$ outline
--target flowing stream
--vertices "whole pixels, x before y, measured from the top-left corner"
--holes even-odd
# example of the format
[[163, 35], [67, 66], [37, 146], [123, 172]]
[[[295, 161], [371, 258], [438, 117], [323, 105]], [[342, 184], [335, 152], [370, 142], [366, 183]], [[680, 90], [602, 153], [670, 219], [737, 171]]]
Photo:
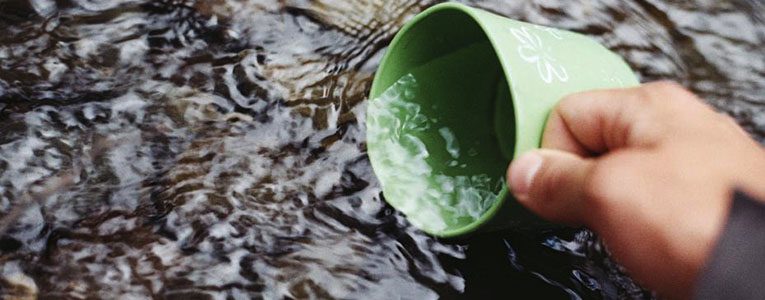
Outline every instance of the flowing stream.
[[[509, 298], [520, 297], [577, 299], [654, 298], [653, 294], [632, 281], [611, 258], [594, 233], [581, 229], [537, 231], [524, 229], [481, 235], [462, 241], [440, 241], [421, 232], [385, 203], [366, 153], [363, 113], [372, 76], [391, 38], [408, 18], [439, 1], [281, 0], [163, 0], [0, 0], [0, 295], [9, 298], [104, 298], [241, 299], [251, 297], [270, 299], [338, 298], [353, 299]], [[761, 0], [576, 0], [496, 1], [462, 1], [512, 18], [588, 34], [624, 57], [644, 81], [673, 79], [690, 88], [717, 109], [732, 116], [762, 143], [765, 139], [765, 4]]]

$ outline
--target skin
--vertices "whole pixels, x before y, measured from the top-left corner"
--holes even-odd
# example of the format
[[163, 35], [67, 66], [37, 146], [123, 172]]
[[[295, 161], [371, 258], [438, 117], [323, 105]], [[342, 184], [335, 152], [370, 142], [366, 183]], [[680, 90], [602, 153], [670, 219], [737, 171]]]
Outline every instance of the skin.
[[565, 97], [549, 116], [543, 137], [542, 149], [526, 153], [514, 161], [508, 171], [508, 183], [519, 201], [540, 216], [552, 221], [577, 226], [586, 226], [600, 235], [615, 259], [623, 265], [635, 279], [665, 298], [686, 299], [691, 297], [696, 279], [710, 255], [725, 223], [730, 205], [733, 189], [737, 187], [758, 199], [765, 199], [765, 150], [753, 140], [728, 116], [717, 112], [679, 85], [671, 82], [655, 82], [632, 88], [585, 92]]

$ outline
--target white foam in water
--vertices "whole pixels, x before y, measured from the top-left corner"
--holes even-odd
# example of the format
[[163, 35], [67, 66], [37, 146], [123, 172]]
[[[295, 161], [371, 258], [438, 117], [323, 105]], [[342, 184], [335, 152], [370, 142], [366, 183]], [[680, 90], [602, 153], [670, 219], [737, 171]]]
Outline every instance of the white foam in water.
[[[474, 220], [480, 217], [491, 205], [496, 198], [502, 179], [494, 183], [488, 174], [450, 176], [433, 170], [426, 160], [431, 154], [426, 144], [417, 135], [431, 130], [431, 125], [436, 124], [436, 116], [427, 116], [423, 114], [420, 106], [412, 101], [416, 96], [417, 80], [410, 74], [401, 78], [378, 98], [369, 102], [368, 121], [369, 152], [374, 158], [375, 170], [383, 188], [386, 199], [405, 215], [415, 225], [429, 232], [443, 231], [456, 224], [458, 219], [470, 218]], [[457, 167], [460, 154], [459, 142], [450, 128], [441, 126], [437, 131], [445, 143], [446, 152], [454, 159], [447, 164], [451, 167]], [[447, 219], [443, 217], [444, 213], [453, 217]]]
[[439, 130], [439, 134], [443, 137], [446, 143], [446, 149], [451, 156], [456, 159], [459, 158], [460, 153], [460, 149], [455, 136], [452, 132], [448, 127], [441, 127]]

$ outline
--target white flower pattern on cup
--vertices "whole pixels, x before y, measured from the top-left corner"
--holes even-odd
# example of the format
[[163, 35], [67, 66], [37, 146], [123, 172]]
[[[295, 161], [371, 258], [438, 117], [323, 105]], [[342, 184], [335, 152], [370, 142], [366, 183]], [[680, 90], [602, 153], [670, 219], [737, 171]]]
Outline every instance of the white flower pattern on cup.
[[559, 40], [562, 40], [563, 38], [560, 33], [560, 30], [554, 28], [541, 26], [542, 25], [532, 24], [534, 28], [535, 28], [542, 31], [546, 31], [551, 36]]
[[558, 64], [556, 59], [552, 54], [550, 47], [544, 45], [541, 39], [537, 34], [529, 32], [527, 27], [521, 25], [520, 29], [515, 28], [511, 28], [510, 31], [520, 44], [517, 49], [519, 55], [524, 61], [535, 64], [540, 77], [545, 83], [551, 83], [556, 79], [562, 82], [566, 82], [569, 78], [566, 69], [562, 65]]

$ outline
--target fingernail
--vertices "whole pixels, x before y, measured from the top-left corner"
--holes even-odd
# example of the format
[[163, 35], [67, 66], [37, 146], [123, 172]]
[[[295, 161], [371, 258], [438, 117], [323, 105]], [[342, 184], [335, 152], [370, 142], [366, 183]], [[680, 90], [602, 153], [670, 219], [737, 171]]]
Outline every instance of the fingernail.
[[534, 179], [541, 167], [543, 162], [543, 157], [539, 154], [535, 152], [530, 152], [523, 155], [511, 163], [510, 172], [510, 186], [516, 197], [524, 197], [528, 194]]

